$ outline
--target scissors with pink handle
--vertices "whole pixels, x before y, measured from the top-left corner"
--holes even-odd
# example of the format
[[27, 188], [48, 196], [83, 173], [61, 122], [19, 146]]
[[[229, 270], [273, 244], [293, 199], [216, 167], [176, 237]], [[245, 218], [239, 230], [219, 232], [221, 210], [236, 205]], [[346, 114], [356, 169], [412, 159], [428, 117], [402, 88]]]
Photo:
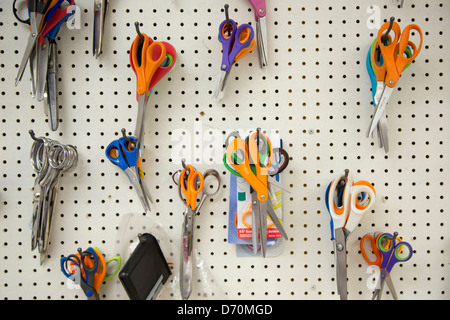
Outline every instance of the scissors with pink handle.
[[262, 68], [268, 65], [268, 47], [267, 45], [268, 41], [267, 32], [266, 11], [267, 13], [266, 6], [266, 0], [249, 0], [249, 1], [253, 8], [255, 16], [256, 26], [256, 31], [258, 51], [259, 56], [260, 66]]

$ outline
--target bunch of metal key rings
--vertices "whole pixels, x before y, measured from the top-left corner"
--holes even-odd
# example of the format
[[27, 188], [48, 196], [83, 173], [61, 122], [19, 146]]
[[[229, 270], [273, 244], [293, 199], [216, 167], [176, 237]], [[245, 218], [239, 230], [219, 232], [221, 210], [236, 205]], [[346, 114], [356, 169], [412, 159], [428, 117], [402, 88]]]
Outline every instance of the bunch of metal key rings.
[[42, 137], [36, 138], [32, 129], [28, 132], [34, 141], [32, 146], [30, 155], [31, 159], [31, 164], [36, 174], [33, 199], [32, 229], [31, 246], [32, 251], [38, 248], [40, 255], [40, 263], [42, 264], [45, 258], [48, 246], [53, 212], [57, 191], [62, 173], [74, 170], [78, 161], [78, 152], [74, 146], [61, 144], [57, 141]]

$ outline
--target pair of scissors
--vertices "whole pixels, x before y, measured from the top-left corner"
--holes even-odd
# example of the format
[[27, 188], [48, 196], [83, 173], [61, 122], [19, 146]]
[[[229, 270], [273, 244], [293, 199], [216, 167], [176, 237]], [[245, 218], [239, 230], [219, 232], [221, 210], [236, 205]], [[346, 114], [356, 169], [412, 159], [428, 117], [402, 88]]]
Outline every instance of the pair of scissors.
[[[34, 97], [39, 101], [44, 101], [45, 114], [47, 115], [49, 124], [52, 131], [56, 131], [59, 125], [58, 104], [57, 77], [58, 68], [57, 59], [57, 44], [55, 39], [62, 25], [74, 14], [75, 10], [74, 0], [67, 0], [68, 4], [67, 8], [62, 7], [64, 0], [52, 0], [48, 9], [44, 16], [43, 23], [46, 25], [41, 28], [36, 45], [37, 50], [33, 50], [31, 56], [29, 57], [31, 78], [31, 89], [32, 97]], [[21, 19], [17, 13], [16, 4], [17, 0], [13, 1], [13, 12], [17, 20], [25, 24], [30, 25], [31, 16], [27, 19]]]
[[[178, 186], [178, 190], [180, 198], [186, 206], [184, 214], [184, 220], [182, 228], [181, 258], [180, 273], [180, 291], [184, 300], [188, 299], [192, 291], [193, 265], [192, 257], [193, 247], [195, 216], [198, 214], [206, 199], [217, 194], [221, 187], [221, 179], [219, 173], [213, 169], [206, 170], [203, 174], [195, 169], [192, 165], [186, 165], [184, 159], [182, 159], [183, 169], [173, 174], [173, 179]], [[180, 171], [179, 179], [176, 181], [175, 176]], [[197, 198], [201, 194], [200, 201], [197, 206]], [[210, 179], [214, 181], [212, 183]]]
[[267, 14], [266, 5], [266, 0], [249, 0], [249, 1], [253, 8], [255, 17], [256, 25], [256, 32], [260, 66], [262, 68], [268, 65], [268, 42], [267, 31], [266, 12]]
[[[99, 295], [100, 286], [105, 281], [110, 279], [119, 271], [121, 263], [121, 258], [117, 256], [106, 261], [103, 255], [97, 247], [90, 247], [83, 251], [81, 248], [78, 248], [76, 253], [60, 259], [60, 264], [61, 270], [65, 276], [79, 284], [84, 292], [88, 300], [100, 300]], [[112, 273], [107, 273], [107, 266], [112, 262], [116, 263], [116, 267]]]
[[283, 238], [288, 239], [287, 235], [280, 221], [273, 208], [269, 195], [269, 181], [275, 181], [270, 175], [269, 171], [272, 166], [272, 160], [274, 156], [270, 140], [259, 128], [245, 140], [233, 133], [234, 138], [228, 145], [226, 152], [226, 160], [233, 168], [232, 174], [238, 174], [250, 184], [252, 211], [252, 245], [254, 254], [258, 253], [258, 241], [260, 239], [262, 256], [266, 257], [267, 241], [267, 215], [269, 215], [270, 219], [283, 237]]
[[[386, 233], [381, 233], [372, 235], [370, 234], [366, 235], [361, 239], [360, 244], [361, 252], [366, 262], [370, 265], [377, 265], [380, 269], [380, 277], [377, 283], [377, 287], [374, 292], [372, 300], [381, 299], [381, 298], [385, 281], [388, 285], [389, 289], [396, 301], [398, 299], [390, 274], [393, 267], [396, 263], [400, 262], [400, 263], [408, 261], [413, 256], [413, 250], [410, 244], [401, 240], [398, 235], [397, 231], [393, 235]], [[364, 244], [369, 240], [371, 252], [376, 256], [373, 260], [369, 258], [370, 253], [365, 249]]]
[[94, 0], [94, 16], [93, 39], [93, 56], [97, 59], [101, 55], [102, 51], [103, 44], [104, 28], [109, 4], [109, 0]]
[[44, 21], [44, 17], [53, 2], [50, 0], [42, 1], [44, 0], [28, 0], [27, 5], [29, 14], [30, 34], [25, 49], [15, 82], [16, 87], [20, 82], [29, 59], [32, 55], [36, 48], [38, 38], [40, 34], [42, 24], [45, 25]]
[[[385, 86], [384, 80], [385, 76], [385, 72], [377, 75], [375, 66], [382, 66], [384, 62], [381, 53], [380, 48], [377, 44], [377, 38], [375, 38], [369, 50], [366, 61], [366, 67], [371, 81], [372, 91], [372, 98], [374, 107], [374, 116]], [[385, 109], [377, 125], [377, 130], [373, 133], [376, 133], [376, 139], [380, 148], [384, 148], [386, 153], [389, 151], [389, 147], [387, 129], [387, 120], [386, 109]], [[412, 55], [411, 48], [408, 46], [404, 53], [404, 55], [409, 59]], [[392, 38], [389, 36], [384, 36], [382, 42], [386, 45], [388, 45]], [[411, 63], [408, 63], [404, 69], [408, 68]], [[391, 18], [391, 25], [395, 18]], [[368, 128], [367, 136], [369, 136], [369, 132], [370, 128]]]
[[[377, 84], [377, 91], [381, 91], [381, 88], [384, 87], [376, 107], [376, 111], [374, 115], [367, 135], [371, 137], [382, 117], [385, 112], [387, 104], [395, 88], [404, 69], [410, 63], [418, 56], [422, 47], [423, 37], [420, 27], [415, 24], [408, 25], [402, 32], [398, 23], [392, 19], [385, 23], [380, 29], [376, 40], [376, 44], [380, 49], [381, 54], [383, 58], [383, 65], [373, 64], [378, 83], [380, 81], [380, 88]], [[409, 41], [410, 35], [412, 31], [417, 31], [420, 37], [420, 43], [418, 48], [412, 41]], [[395, 32], [395, 37], [390, 39], [386, 44], [383, 40], [390, 37], [390, 31]], [[409, 47], [412, 52], [411, 57], [405, 57], [405, 53]], [[387, 146], [387, 137], [384, 137], [383, 144]], [[373, 50], [374, 55], [377, 50]]]
[[243, 24], [238, 27], [237, 23], [228, 17], [228, 5], [225, 6], [226, 19], [220, 24], [219, 31], [219, 40], [222, 44], [223, 52], [221, 67], [221, 74], [219, 82], [214, 94], [214, 99], [217, 103], [224, 97], [226, 84], [228, 78], [234, 63], [253, 50], [255, 46], [254, 35], [254, 29], [248, 24]]
[[144, 33], [141, 33], [139, 29], [139, 22], [135, 22], [135, 26], [137, 35], [131, 46], [130, 53], [130, 61], [131, 67], [135, 74], [137, 79], [137, 93], [138, 109], [135, 132], [134, 133], [137, 139], [140, 157], [143, 157], [144, 139], [144, 123], [146, 110], [148, 102], [148, 98], [153, 88], [172, 68], [176, 61], [176, 52], [173, 46], [166, 42], [155, 41]]
[[115, 165], [122, 169], [128, 177], [134, 188], [145, 211], [145, 212], [149, 213], [151, 209], [150, 204], [152, 200], [141, 178], [139, 160], [138, 143], [135, 137], [126, 135], [125, 129], [122, 129], [122, 137], [110, 143], [106, 149], [106, 157]]
[[331, 237], [334, 243], [334, 251], [336, 263], [337, 287], [341, 300], [347, 300], [347, 260], [346, 243], [349, 236], [358, 225], [361, 220], [375, 205], [376, 195], [374, 187], [368, 181], [359, 181], [355, 182], [349, 170], [347, 170], [331, 182], [326, 189], [325, 202], [328, 211], [331, 217], [330, 223]]

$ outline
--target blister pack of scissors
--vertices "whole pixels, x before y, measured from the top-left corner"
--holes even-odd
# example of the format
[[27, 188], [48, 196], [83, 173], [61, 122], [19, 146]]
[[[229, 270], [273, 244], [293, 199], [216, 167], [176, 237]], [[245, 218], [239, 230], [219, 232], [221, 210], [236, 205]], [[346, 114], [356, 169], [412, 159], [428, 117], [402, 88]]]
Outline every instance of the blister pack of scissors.
[[30, 26], [30, 34], [17, 75], [15, 83], [17, 86], [21, 80], [28, 63], [31, 76], [31, 91], [32, 97], [44, 102], [45, 113], [48, 117], [49, 125], [52, 131], [57, 131], [59, 124], [59, 115], [58, 92], [57, 87], [58, 77], [57, 48], [56, 37], [61, 27], [74, 13], [76, 9], [74, 0], [49, 0], [45, 1], [39, 0], [32, 0], [26, 1], [28, 13], [28, 19], [20, 18], [17, 12], [16, 4], [17, 0], [13, 1], [13, 11], [17, 20]]
[[[266, 257], [268, 249], [283, 238], [287, 240], [287, 235], [282, 225], [281, 190], [286, 190], [279, 181], [280, 175], [286, 168], [289, 162], [289, 157], [286, 151], [280, 147], [273, 148], [271, 140], [259, 128], [243, 140], [238, 132], [231, 133], [226, 140], [227, 149], [223, 159], [224, 165], [233, 176], [230, 181], [237, 186], [230, 191], [229, 232], [237, 232], [237, 237], [233, 234], [229, 235], [229, 242], [245, 245], [255, 255]], [[280, 141], [279, 136], [275, 140]], [[231, 206], [235, 202], [236, 206]]]

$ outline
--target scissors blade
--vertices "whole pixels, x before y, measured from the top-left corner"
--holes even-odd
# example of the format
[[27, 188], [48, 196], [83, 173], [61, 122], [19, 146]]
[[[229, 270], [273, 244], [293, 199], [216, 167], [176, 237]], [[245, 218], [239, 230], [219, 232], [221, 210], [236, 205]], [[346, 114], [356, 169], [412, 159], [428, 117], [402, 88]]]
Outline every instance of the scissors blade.
[[[379, 147], [381, 148], [384, 146], [386, 153], [389, 149], [389, 145], [387, 133], [387, 121], [386, 110], [384, 110], [381, 117], [379, 122], [377, 124], [377, 138]], [[377, 81], [376, 91], [374, 97], [375, 108], [374, 112], [373, 117], [375, 117], [381, 97], [386, 86], [384, 81]], [[373, 136], [373, 131], [371, 135], [370, 132], [371, 126], [369, 126], [367, 133], [367, 137]]]
[[269, 205], [268, 203], [267, 208], [268, 209], [267, 211], [271, 219], [275, 226], [285, 239], [287, 240], [288, 238], [287, 234], [282, 226], [282, 225], [271, 204]]
[[101, 55], [102, 51], [103, 38], [105, 21], [109, 2], [108, 0], [95, 0], [94, 5], [94, 23], [93, 34], [94, 32], [93, 41], [93, 56], [97, 59]]
[[216, 88], [214, 95], [214, 101], [216, 102], [220, 102], [223, 98], [225, 94], [225, 89], [228, 77], [229, 76], [232, 66], [231, 64], [228, 70], [229, 71], [221, 71], [221, 74], [218, 85]]
[[181, 256], [181, 264], [180, 275], [181, 279], [180, 284], [180, 289], [183, 299], [186, 300], [188, 299], [191, 293], [192, 289], [193, 265], [192, 257], [193, 245], [193, 235], [194, 227], [195, 213], [189, 206], [185, 212], [185, 219], [183, 225]]
[[258, 251], [258, 241], [259, 227], [260, 223], [259, 219], [260, 203], [257, 198], [257, 193], [253, 189], [252, 196], [252, 241], [253, 253], [256, 255]]
[[257, 39], [258, 51], [259, 55], [260, 67], [262, 68], [268, 65], [268, 47], [267, 42], [268, 44], [267, 31], [267, 23], [265, 15], [264, 17], [259, 17], [257, 23], [256, 27], [257, 29]]
[[385, 279], [386, 282], [392, 295], [395, 300], [398, 300], [398, 297], [393, 284], [392, 279], [389, 274]]
[[346, 243], [346, 238], [343, 230], [344, 229], [340, 228], [335, 230], [335, 238], [334, 242], [335, 246], [336, 265], [337, 275], [337, 291], [340, 296], [341, 300], [347, 300], [347, 266]]
[[48, 63], [47, 80], [46, 78], [47, 87], [46, 85], [47, 98], [43, 100], [45, 104], [48, 109], [48, 118], [50, 127], [52, 131], [56, 131], [59, 125], [59, 118], [57, 90], [57, 45], [55, 41], [51, 41], [50, 46], [48, 60], [47, 65]]
[[267, 201], [263, 202], [260, 202], [259, 207], [259, 212], [257, 213], [259, 216], [260, 233], [260, 237], [262, 256], [266, 258], [267, 244], [267, 216], [268, 208]]
[[146, 212], [149, 213], [150, 211], [150, 205], [149, 205], [147, 197], [145, 196], [140, 177], [139, 170], [137, 167], [129, 167], [124, 170], [124, 171], [128, 177], [134, 188], [143, 207]]
[[48, 67], [49, 51], [49, 41], [47, 37], [43, 37], [43, 43], [37, 46], [37, 66], [38, 64], [36, 79], [36, 97], [38, 101], [42, 101], [44, 98], [44, 93], [47, 82], [46, 80], [47, 76]]
[[379, 139], [380, 148], [384, 147], [386, 154], [389, 150], [389, 144], [387, 132], [387, 121], [386, 108], [383, 112], [379, 122], [378, 123], [377, 128]]
[[15, 85], [16, 87], [21, 80], [25, 69], [25, 68], [30, 57], [33, 51], [34, 49], [35, 51], [37, 39], [39, 35], [36, 26], [36, 16], [32, 15], [31, 15], [30, 19], [31, 23], [31, 32], [28, 40], [27, 45], [22, 58], [21, 64], [20, 64], [16, 79], [15, 80]]
[[372, 134], [381, 118], [394, 89], [386, 86], [380, 99], [380, 102], [378, 106], [377, 105], [377, 110], [372, 120], [371, 127], [370, 125], [369, 135], [373, 135]]
[[34, 49], [29, 59], [29, 64], [31, 80], [30, 79], [31, 85], [31, 94], [32, 98], [35, 98], [36, 94], [36, 83], [37, 65], [37, 61], [36, 63], [37, 57], [36, 52]]
[[134, 135], [138, 140], [137, 142], [140, 147], [141, 143], [140, 139], [143, 131], [144, 121], [144, 117], [145, 113], [147, 96], [146, 94], [141, 94], [143, 95], [138, 95], [138, 111], [136, 121], [136, 125]]

